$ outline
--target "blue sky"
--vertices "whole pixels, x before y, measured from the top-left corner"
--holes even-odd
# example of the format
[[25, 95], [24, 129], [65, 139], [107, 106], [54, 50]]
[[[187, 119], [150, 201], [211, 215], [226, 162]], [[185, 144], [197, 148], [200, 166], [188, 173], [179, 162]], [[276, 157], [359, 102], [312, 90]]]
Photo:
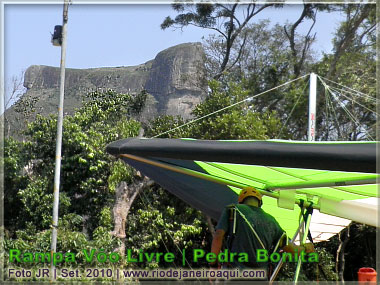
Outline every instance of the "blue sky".
[[[66, 68], [87, 68], [113, 66], [125, 66], [141, 64], [154, 58], [158, 52], [171, 46], [186, 42], [201, 42], [203, 37], [207, 37], [210, 31], [192, 27], [185, 27], [183, 31], [169, 29], [162, 31], [159, 26], [167, 15], [175, 17], [175, 13], [169, 4], [143, 4], [139, 5], [125, 4], [112, 5], [108, 4], [80, 4], [69, 6], [69, 12]], [[5, 79], [6, 91], [13, 76], [18, 76], [31, 65], [42, 65], [59, 66], [60, 60], [60, 48], [52, 45], [50, 41], [54, 26], [62, 23], [62, 5], [54, 4], [5, 4], [5, 29]], [[317, 32], [317, 42], [314, 47], [320, 52], [330, 52], [332, 47], [331, 42], [332, 34], [335, 30], [338, 23], [342, 19], [340, 15], [336, 14], [319, 13], [314, 31]], [[302, 5], [286, 5], [281, 9], [266, 9], [252, 21], [269, 18], [273, 24], [278, 23], [283, 24], [287, 21], [295, 21], [301, 13]], [[300, 31], [304, 32], [309, 28], [309, 23], [303, 23]]]

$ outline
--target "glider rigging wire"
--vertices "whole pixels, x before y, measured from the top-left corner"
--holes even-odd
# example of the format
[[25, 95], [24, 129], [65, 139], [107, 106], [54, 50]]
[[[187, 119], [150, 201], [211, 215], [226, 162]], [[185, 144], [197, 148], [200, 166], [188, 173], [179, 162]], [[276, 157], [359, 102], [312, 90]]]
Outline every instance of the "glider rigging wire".
[[335, 87], [329, 86], [332, 88], [339, 91], [340, 92], [352, 95], [353, 96], [361, 98], [365, 100], [371, 101], [375, 103], [379, 100], [377, 99], [367, 95], [366, 96], [361, 94], [361, 93], [354, 92], [349, 90], [342, 89], [342, 88]]
[[[338, 138], [341, 137], [341, 133], [340, 130], [338, 117], [336, 113], [334, 106], [333, 108], [333, 103], [328, 90], [325, 90], [325, 95], [327, 102], [328, 106], [329, 107], [327, 108], [332, 110], [332, 114], [335, 125], [336, 123], [335, 127], [338, 135]], [[327, 125], [326, 127], [328, 127]]]
[[186, 123], [169, 130], [159, 134], [152, 137], [150, 138], [156, 138], [168, 133], [185, 126], [196, 122], [210, 116], [220, 112], [228, 109], [245, 102], [248, 102], [257, 97], [263, 95], [281, 87], [285, 86], [291, 83], [304, 78], [310, 75], [311, 74], [307, 74], [303, 76], [302, 76], [270, 89], [253, 96], [249, 97], [245, 99], [230, 105], [218, 110]]
[[[364, 93], [360, 92], [348, 87], [318, 75], [319, 79], [327, 90], [326, 95], [326, 112], [328, 116], [328, 109], [331, 109], [334, 117], [337, 129], [339, 125], [338, 117], [335, 110], [331, 99], [328, 93], [330, 93], [346, 113], [351, 120], [352, 121], [365, 132], [368, 137], [372, 140], [374, 140], [373, 138], [365, 129], [360, 123], [358, 119], [353, 115], [339, 99], [337, 94], [339, 94], [350, 100], [365, 109], [378, 115], [376, 112], [361, 104], [355, 100], [350, 98], [343, 94], [344, 93], [363, 98], [368, 100], [377, 101], [378, 99], [372, 97]], [[287, 85], [291, 83], [304, 78], [311, 74], [307, 74], [270, 89], [263, 92], [247, 98], [235, 103], [208, 114], [196, 119], [192, 120], [181, 125], [156, 135], [150, 138], [156, 138], [196, 122], [204, 119], [208, 117], [236, 106], [245, 102], [249, 102], [255, 98]], [[281, 128], [277, 138], [282, 134], [284, 128], [287, 124], [297, 105], [300, 99], [303, 92], [301, 92], [286, 121]], [[345, 89], [340, 89], [327, 85], [324, 80], [328, 81], [342, 87]], [[340, 133], [338, 128], [338, 134]], [[303, 91], [306, 89], [304, 87]]]
[[[330, 87], [330, 86], [325, 83], [319, 75], [318, 77], [325, 88], [332, 96], [342, 108], [346, 113], [351, 120], [353, 122], [364, 131], [367, 136], [373, 141], [374, 141], [374, 139], [360, 123], [360, 122], [355, 116], [355, 115], [350, 112], [345, 105], [341, 100], [339, 100], [338, 96]], [[362, 105], [360, 103], [359, 105], [356, 101], [352, 101], [360, 106]], [[370, 110], [372, 112], [377, 115], [378, 114], [374, 111]], [[363, 94], [365, 93], [360, 93]]]
[[285, 126], [286, 126], [294, 111], [300, 99], [304, 93], [305, 90], [307, 86], [307, 85], [306, 83], [302, 91], [299, 95], [296, 102], [293, 107], [285, 123], [283, 124], [279, 133], [276, 137], [277, 140], [281, 135]]
[[[144, 200], [145, 199], [147, 203], [149, 203], [152, 208], [151, 204], [143, 191], [141, 191], [140, 190], [139, 195], [144, 206], [147, 211], [148, 209], [148, 207]], [[168, 254], [169, 252], [169, 250], [163, 238], [162, 240], [163, 244], [167, 252]], [[155, 224], [153, 223], [152, 222], [153, 227], [155, 227], [157, 231], [158, 231], [158, 230]], [[175, 268], [177, 269], [177, 267], [174, 261], [172, 262]], [[143, 193], [144, 197], [142, 197], [141, 193]], [[173, 242], [174, 244], [174, 239]]]
[[[144, 200], [148, 203], [151, 208], [153, 208], [152, 204], [151, 203], [145, 194], [142, 190], [139, 194], [146, 210], [148, 207]], [[183, 252], [175, 242], [173, 236], [169, 233], [171, 232], [167, 232], [171, 239], [173, 243], [181, 254], [183, 255]], [[186, 256], [183, 256], [184, 259], [187, 264], [191, 270], [193, 269], [187, 259]], [[164, 240], [165, 239], [161, 239], [167, 252], [169, 253], [170, 252]], [[151, 224], [157, 229], [158, 231], [158, 229], [154, 223]], [[175, 267], [176, 269], [177, 267], [173, 260], [172, 264], [173, 263]], [[141, 192], [144, 197], [144, 199], [141, 195]], [[200, 281], [199, 279], [196, 280]]]
[[[344, 88], [348, 90], [353, 91], [351, 93], [356, 95], [357, 96], [369, 99], [369, 100], [378, 101], [380, 100], [372, 97], [367, 94], [364, 93], [348, 87], [344, 85], [338, 83], [334, 81], [328, 79], [319, 75], [318, 76], [321, 81], [323, 81], [324, 80], [335, 84]], [[348, 92], [350, 91], [345, 91]]]
[[378, 115], [378, 113], [376, 111], [372, 110], [356, 101], [354, 98], [351, 98], [345, 95], [341, 92], [340, 92], [341, 90], [335, 88], [331, 86], [330, 85], [330, 89], [336, 92], [349, 100], [352, 100], [352, 102], [360, 106], [368, 111], [372, 112], [372, 113], [376, 114], [377, 117]]

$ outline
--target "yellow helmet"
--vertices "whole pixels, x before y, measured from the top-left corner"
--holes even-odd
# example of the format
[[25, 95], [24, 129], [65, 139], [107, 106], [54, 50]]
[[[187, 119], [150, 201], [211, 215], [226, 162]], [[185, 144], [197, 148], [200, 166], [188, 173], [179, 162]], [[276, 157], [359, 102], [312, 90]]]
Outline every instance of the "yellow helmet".
[[262, 203], [262, 194], [254, 188], [252, 187], [247, 187], [243, 189], [242, 189], [238, 198], [238, 202], [241, 203], [243, 203], [245, 199], [245, 198], [250, 197], [254, 197], [258, 199], [259, 203], [259, 207], [261, 207]]

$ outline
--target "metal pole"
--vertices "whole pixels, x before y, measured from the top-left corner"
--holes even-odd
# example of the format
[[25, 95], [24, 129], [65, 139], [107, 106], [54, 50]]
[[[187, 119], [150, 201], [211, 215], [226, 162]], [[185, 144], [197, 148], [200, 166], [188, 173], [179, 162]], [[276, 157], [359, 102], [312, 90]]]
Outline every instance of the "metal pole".
[[316, 125], [316, 103], [317, 83], [317, 77], [315, 73], [311, 73], [310, 75], [310, 79], [309, 100], [309, 113], [308, 134], [308, 141], [315, 141]]
[[[283, 263], [283, 259], [281, 257], [280, 261], [273, 272], [271, 277], [270, 278], [270, 284], [273, 284], [273, 282], [277, 276], [281, 268]], [[300, 224], [296, 232], [291, 240], [291, 242], [294, 242], [301, 229], [304, 225], [304, 220], [300, 221]]]
[[[306, 224], [305, 230], [303, 235], [302, 240], [300, 244], [301, 245], [305, 244], [307, 236], [307, 234], [309, 230], [311, 218], [311, 214], [308, 214]], [[300, 272], [302, 260], [299, 257], [296, 270], [294, 280], [296, 283], [298, 280], [299, 274]]]
[[51, 278], [53, 281], [54, 277], [53, 272], [55, 268], [53, 261], [53, 256], [56, 251], [57, 241], [58, 216], [59, 196], [60, 179], [61, 159], [62, 134], [63, 124], [63, 114], [64, 96], [65, 74], [66, 47], [66, 35], [68, 16], [68, 8], [69, 0], [64, 0], [63, 13], [62, 38], [61, 50], [60, 73], [60, 91], [58, 113], [57, 127], [56, 148], [55, 166], [54, 187], [53, 215], [52, 226], [51, 254]]

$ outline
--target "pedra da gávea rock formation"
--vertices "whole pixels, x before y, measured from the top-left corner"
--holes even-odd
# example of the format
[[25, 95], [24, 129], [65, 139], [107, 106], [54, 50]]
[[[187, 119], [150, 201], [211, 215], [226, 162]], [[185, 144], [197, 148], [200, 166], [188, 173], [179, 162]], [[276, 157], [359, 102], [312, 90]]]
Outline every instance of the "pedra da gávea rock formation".
[[[112, 89], [117, 92], [124, 93], [136, 94], [145, 89], [149, 94], [143, 111], [139, 118], [143, 122], [162, 114], [180, 116], [186, 119], [191, 118], [191, 112], [196, 105], [201, 102], [206, 95], [207, 85], [204, 63], [206, 57], [201, 43], [187, 43], [171, 47], [158, 53], [155, 59], [136, 66], [120, 67], [111, 67], [84, 69], [66, 69], [65, 94], [65, 101], [64, 110], [65, 114], [71, 114], [75, 108], [79, 107], [83, 99], [83, 95], [99, 88], [106, 89]], [[24, 78], [24, 86], [27, 90], [20, 100], [33, 102], [35, 112], [29, 116], [28, 121], [32, 120], [37, 112], [45, 115], [57, 112], [59, 92], [59, 78], [60, 70], [56, 67], [33, 65], [26, 70]], [[15, 111], [15, 105], [5, 112], [5, 131], [9, 130], [10, 134], [14, 134], [25, 125], [21, 114]]]

